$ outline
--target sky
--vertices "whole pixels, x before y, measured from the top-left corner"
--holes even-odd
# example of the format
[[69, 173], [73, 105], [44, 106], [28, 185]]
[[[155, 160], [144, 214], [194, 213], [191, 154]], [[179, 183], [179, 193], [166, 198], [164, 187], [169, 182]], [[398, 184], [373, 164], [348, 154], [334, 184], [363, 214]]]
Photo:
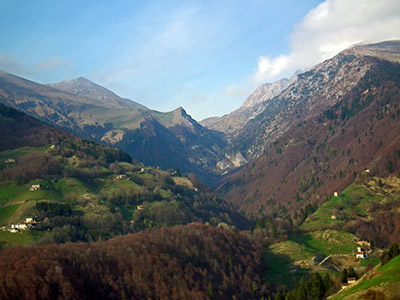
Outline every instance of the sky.
[[272, 82], [284, 77], [289, 77], [298, 69], [304, 70], [332, 56], [354, 44], [400, 39], [400, 1], [396, 0], [199, 0], [96, 1], [92, 0], [40, 0], [0, 0], [0, 69], [40, 83], [51, 83], [83, 76], [111, 90], [120, 96], [133, 100], [155, 110], [168, 111], [182, 107], [197, 120], [226, 114], [238, 108], [260, 83]]

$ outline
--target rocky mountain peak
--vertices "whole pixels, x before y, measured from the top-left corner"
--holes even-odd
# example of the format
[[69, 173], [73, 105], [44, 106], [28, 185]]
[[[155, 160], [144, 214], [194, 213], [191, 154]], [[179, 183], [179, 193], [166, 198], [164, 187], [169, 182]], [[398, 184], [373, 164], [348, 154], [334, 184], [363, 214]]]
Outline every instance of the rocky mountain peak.
[[188, 116], [188, 115], [184, 108], [183, 107], [179, 107], [173, 111], [171, 112], [175, 115], [186, 116]]
[[281, 92], [293, 81], [286, 78], [283, 78], [273, 83], [265, 83], [258, 86], [256, 90], [243, 102], [239, 109], [244, 109], [252, 107], [260, 103], [271, 99], [278, 95]]

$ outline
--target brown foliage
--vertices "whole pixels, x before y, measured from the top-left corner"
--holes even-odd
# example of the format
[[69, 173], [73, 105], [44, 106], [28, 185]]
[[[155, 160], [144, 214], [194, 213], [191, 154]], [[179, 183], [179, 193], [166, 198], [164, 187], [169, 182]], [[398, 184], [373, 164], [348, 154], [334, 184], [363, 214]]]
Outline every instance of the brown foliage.
[[384, 300], [386, 299], [384, 294], [383, 292], [370, 289], [362, 295], [362, 299], [371, 300]]
[[[292, 215], [307, 203], [322, 203], [336, 191], [340, 191], [352, 183], [359, 174], [366, 168], [370, 169], [372, 174], [383, 176], [398, 172], [400, 168], [399, 132], [400, 104], [398, 79], [400, 75], [399, 64], [391, 65], [377, 61], [369, 73], [331, 109], [339, 117], [344, 110], [348, 113], [342, 118], [331, 119], [324, 116], [322, 111], [312, 110], [312, 117], [306, 102], [300, 102], [296, 108], [299, 113], [299, 118], [294, 114], [286, 116], [287, 120], [294, 120], [286, 133], [279, 138], [265, 145], [265, 153], [239, 170], [228, 175], [219, 190], [227, 199], [249, 215], [279, 213], [282, 207], [286, 207]], [[392, 79], [382, 75], [389, 69], [396, 73], [396, 78]], [[377, 111], [383, 112], [377, 116]], [[303, 120], [298, 127], [298, 122]], [[367, 95], [366, 90], [370, 91]]]
[[25, 183], [31, 180], [42, 177], [46, 175], [53, 175], [60, 174], [61, 170], [61, 166], [59, 160], [47, 154], [43, 153], [36, 153], [32, 152], [18, 159], [17, 164], [15, 167], [3, 170], [0, 174], [0, 177], [4, 180], [12, 180], [19, 183]]
[[350, 223], [345, 227], [345, 230], [355, 233], [360, 238], [364, 240], [371, 241], [373, 245], [381, 248], [385, 248], [394, 243], [400, 241], [400, 212], [399, 214], [400, 202], [393, 200], [395, 201], [385, 201], [381, 203], [377, 203], [369, 210], [370, 216], [368, 219], [358, 218], [357, 221]]
[[259, 276], [262, 271], [261, 246], [237, 234], [200, 224], [184, 225], [171, 228], [160, 228], [110, 240], [105, 242], [67, 244], [25, 248], [3, 249], [0, 258], [0, 298], [9, 299], [36, 299], [40, 298], [53, 299], [125, 299], [243, 299], [260, 298], [268, 293]]
[[72, 138], [72, 135], [62, 130], [45, 124], [33, 118], [6, 106], [0, 103], [0, 118], [0, 130], [0, 136], [2, 137], [0, 140], [0, 152], [9, 149], [13, 149], [26, 146], [37, 147], [51, 144], [60, 138]]

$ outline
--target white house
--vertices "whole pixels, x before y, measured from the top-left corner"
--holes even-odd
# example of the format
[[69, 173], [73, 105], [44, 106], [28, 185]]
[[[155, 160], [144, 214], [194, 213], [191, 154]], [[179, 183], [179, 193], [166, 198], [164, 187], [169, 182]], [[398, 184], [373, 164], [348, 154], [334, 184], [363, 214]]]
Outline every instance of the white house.
[[350, 284], [355, 283], [357, 279], [354, 277], [348, 277], [347, 279], [347, 283]]
[[366, 251], [362, 251], [361, 247], [358, 247], [357, 250], [356, 254], [356, 258], [365, 259], [369, 256], [368, 255]]

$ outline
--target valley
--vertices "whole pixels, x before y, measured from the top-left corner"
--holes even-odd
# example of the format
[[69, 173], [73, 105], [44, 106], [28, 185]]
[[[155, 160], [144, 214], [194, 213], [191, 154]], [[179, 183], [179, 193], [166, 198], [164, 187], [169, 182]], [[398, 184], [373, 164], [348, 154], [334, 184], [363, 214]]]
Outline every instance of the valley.
[[[390, 41], [377, 44], [356, 46], [290, 78], [259, 86], [235, 112], [197, 122], [181, 107], [169, 112], [159, 112], [117, 95], [83, 77], [53, 84], [43, 85], [0, 71], [0, 243], [0, 298], [122, 299], [392, 299], [398, 299], [400, 282], [399, 246], [400, 236], [400, 41]], [[26, 230], [10, 230], [28, 218], [37, 221], [37, 227]]]

